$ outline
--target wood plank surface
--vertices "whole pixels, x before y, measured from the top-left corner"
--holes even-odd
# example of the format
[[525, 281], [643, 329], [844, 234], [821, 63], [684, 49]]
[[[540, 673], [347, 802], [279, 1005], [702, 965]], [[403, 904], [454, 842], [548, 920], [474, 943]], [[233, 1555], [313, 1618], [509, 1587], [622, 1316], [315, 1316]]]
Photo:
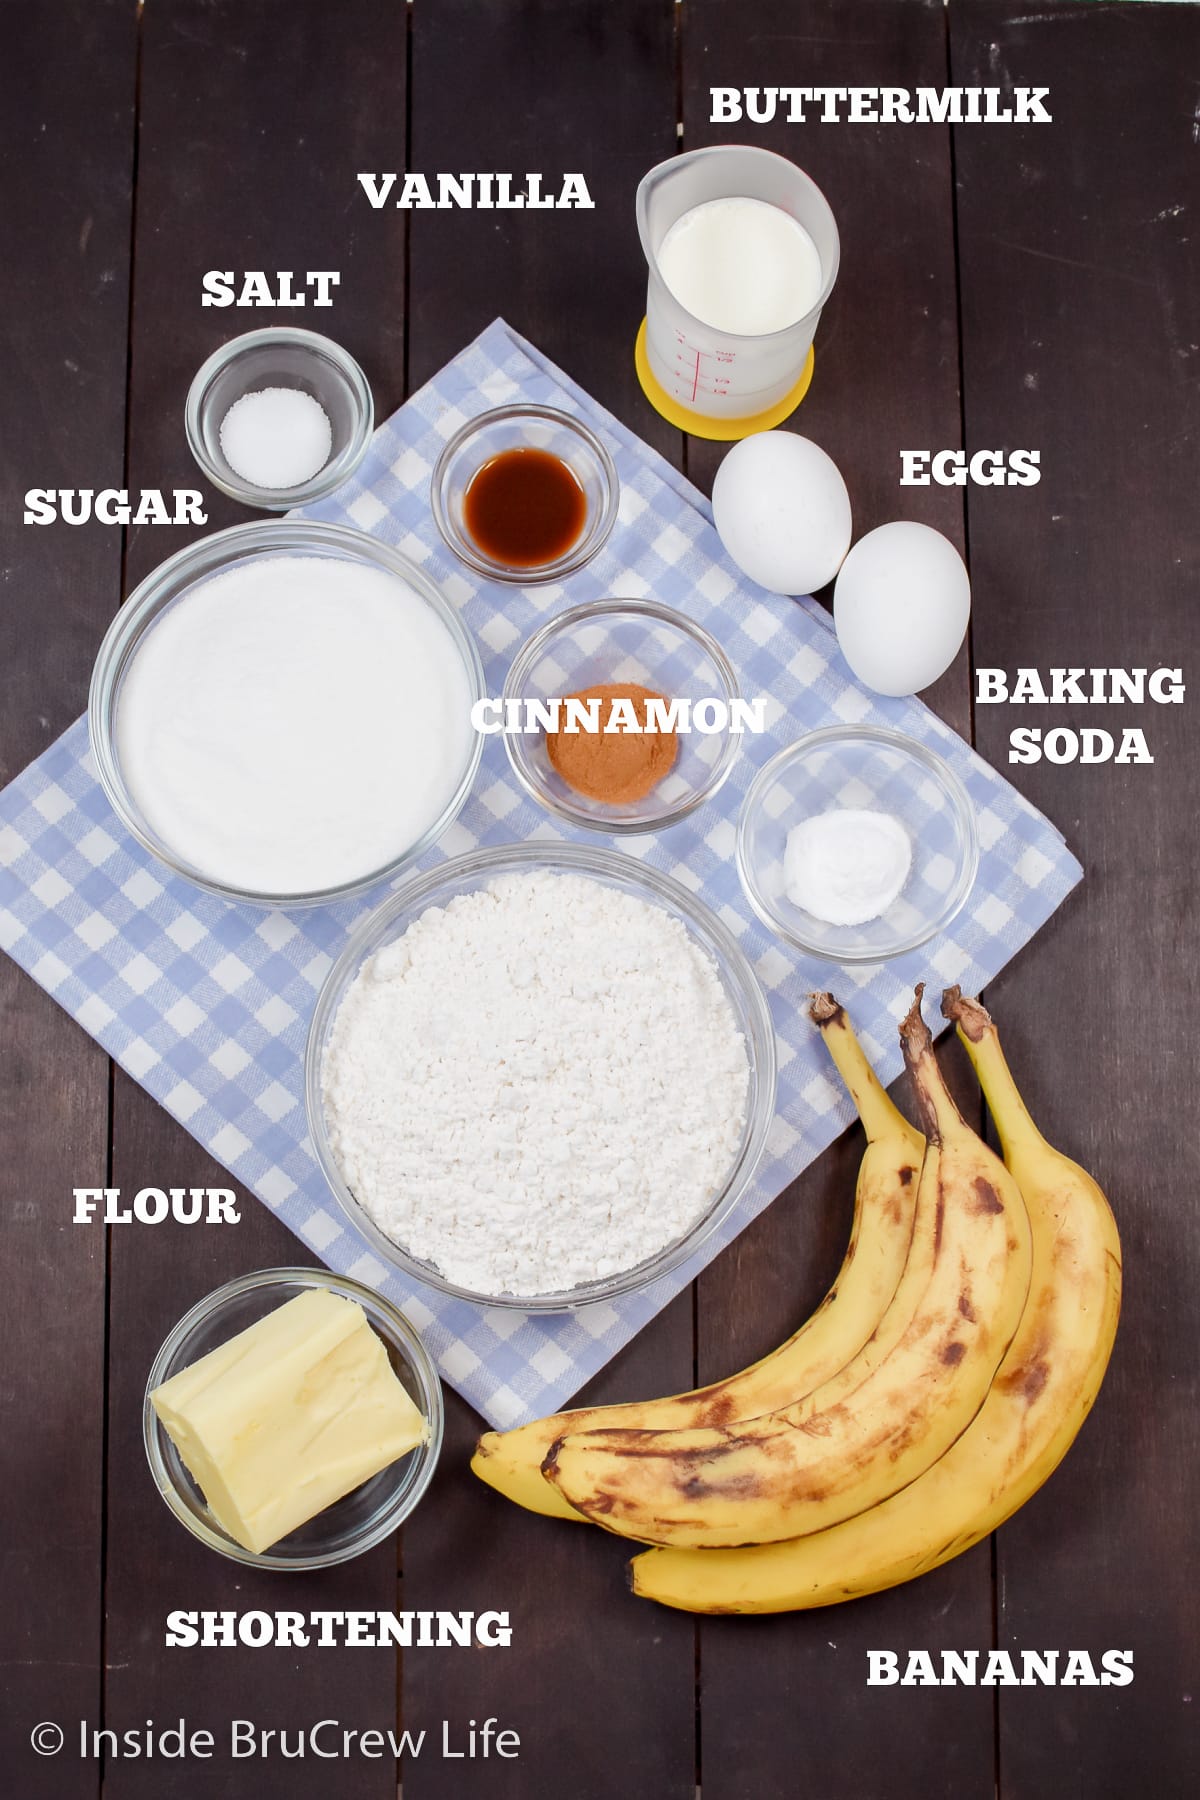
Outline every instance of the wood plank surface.
[[[1133, 1649], [1136, 1674], [1132, 1687], [1000, 1689], [1000, 1800], [1112, 1800], [1188, 1793], [1197, 1771], [1195, 1570], [1200, 1550], [1194, 1487], [1198, 1456], [1195, 1297], [1200, 1282], [1199, 1155], [1190, 1122], [1200, 975], [1195, 952], [1196, 860], [1188, 818], [1200, 778], [1200, 744], [1186, 705], [977, 708], [979, 748], [1062, 827], [1086, 864], [1085, 884], [988, 995], [1033, 1112], [1052, 1141], [1094, 1171], [1113, 1202], [1125, 1250], [1125, 1310], [1107, 1383], [1077, 1445], [1043, 1493], [998, 1534], [999, 1642], [1002, 1648]], [[1196, 490], [1198, 295], [1196, 72], [1200, 64], [1200, 13], [1192, 6], [1016, 6], [969, 0], [951, 9], [954, 80], [1050, 86], [1053, 125], [956, 132], [967, 428], [971, 444], [1040, 448], [1043, 479], [1030, 490], [972, 490], [969, 503], [977, 662], [990, 667], [1179, 667], [1190, 677], [1198, 661]], [[1020, 726], [1145, 728], [1153, 766], [1007, 765], [1009, 731]]]
[[[414, 9], [412, 169], [544, 170], [549, 188], [562, 170], [584, 172], [595, 211], [424, 212], [411, 215], [410, 374], [413, 385], [427, 378], [496, 314], [502, 314], [615, 412], [678, 457], [681, 439], [649, 414], [636, 385], [631, 354], [646, 285], [632, 212], [636, 180], [674, 145], [674, 8], [655, 0], [624, 0], [598, 8], [585, 0], [424, 0]], [[481, 1422], [448, 1391], [448, 1431], [441, 1469], [430, 1497], [405, 1528], [404, 1603], [417, 1607], [508, 1607], [515, 1623], [512, 1648], [464, 1659], [411, 1654], [405, 1659], [403, 1709], [406, 1724], [437, 1726], [439, 1719], [494, 1716], [521, 1732], [521, 1760], [477, 1765], [470, 1773], [471, 1800], [567, 1792], [576, 1800], [692, 1800], [694, 1789], [694, 1629], [691, 1621], [636, 1606], [625, 1588], [623, 1547], [594, 1531], [525, 1514], [482, 1487], [465, 1467]], [[617, 1400], [690, 1386], [693, 1366], [691, 1298], [685, 1293], [589, 1386], [590, 1399]], [[404, 1771], [405, 1800], [460, 1800], [467, 1790], [461, 1764], [423, 1759]]]
[[[183, 438], [182, 413], [189, 381], [204, 357], [229, 336], [279, 320], [329, 332], [362, 361], [382, 413], [400, 399], [404, 311], [403, 234], [383, 246], [361, 227], [369, 211], [355, 180], [360, 169], [390, 168], [403, 151], [406, 86], [406, 16], [385, 0], [350, 0], [336, 9], [218, 0], [175, 0], [144, 9], [131, 388], [131, 480], [148, 485], [203, 485]], [[232, 1716], [291, 1731], [329, 1716], [361, 1728], [385, 1726], [395, 1717], [396, 1653], [390, 1650], [163, 1649], [164, 1622], [170, 1609], [392, 1609], [396, 1602], [396, 1545], [391, 1541], [341, 1569], [284, 1577], [249, 1571], [208, 1552], [174, 1521], [145, 1475], [140, 1422], [146, 1373], [164, 1335], [187, 1307], [227, 1279], [251, 1269], [313, 1260], [301, 1244], [248, 1195], [238, 1227], [161, 1227], [115, 1233], [112, 1260], [108, 1567], [109, 1721], [188, 1718], [224, 1732]], [[229, 1179], [135, 1083], [119, 1075], [113, 1104], [113, 1181], [132, 1190], [149, 1182], [200, 1185]], [[201, 308], [201, 276], [209, 269], [337, 269], [343, 277], [328, 311]], [[273, 1759], [189, 1765], [182, 1790], [218, 1800], [252, 1790], [266, 1799], [328, 1796], [329, 1763]], [[349, 1800], [382, 1800], [396, 1791], [390, 1762], [354, 1759], [337, 1765], [337, 1793]], [[105, 1800], [162, 1800], [161, 1765], [121, 1760], [106, 1770]], [[198, 531], [145, 528], [129, 544], [129, 586]], [[249, 514], [212, 493], [207, 532]]]
[[447, 169], [511, 170], [515, 187], [529, 169], [545, 172], [547, 190], [560, 172], [582, 171], [595, 204], [593, 209], [415, 212], [411, 214], [410, 386], [417, 387], [499, 313], [654, 446], [677, 463], [681, 439], [643, 400], [633, 369], [633, 344], [645, 307], [646, 272], [633, 221], [634, 194], [642, 173], [675, 150], [675, 7], [670, 0], [623, 0], [597, 7], [588, 0], [423, 0], [414, 9], [411, 168], [429, 173]]
[[[841, 241], [840, 276], [817, 329], [813, 386], [788, 426], [826, 448], [843, 473], [851, 495], [855, 537], [895, 517], [920, 519], [964, 548], [962, 490], [954, 488], [900, 489], [900, 451], [959, 447], [958, 343], [949, 129], [939, 126], [710, 123], [710, 86], [943, 84], [947, 76], [943, 6], [902, 0], [848, 8], [838, 0], [761, 0], [749, 31], [742, 14], [713, 0], [688, 0], [683, 16], [683, 146], [746, 141], [788, 156], [816, 179], [834, 211]], [[769, 1619], [704, 1621], [700, 1639], [702, 1698], [700, 1778], [706, 1800], [750, 1800], [789, 1793], [801, 1770], [805, 1791], [828, 1800], [881, 1800], [907, 1792], [958, 1800], [992, 1794], [993, 1707], [983, 1691], [866, 1689], [867, 1649], [934, 1643], [990, 1644], [993, 1584], [986, 1545], [914, 1586], [836, 1609]], [[780, 1341], [817, 1304], [836, 1272], [848, 1237], [862, 1137], [857, 1128], [820, 1159], [702, 1277], [699, 1284], [699, 1375], [707, 1380], [747, 1363]], [[970, 677], [966, 647], [927, 699], [957, 730], [970, 735]], [[725, 447], [691, 439], [688, 472], [707, 490]], [[853, 983], [815, 960], [809, 967], [813, 986], [834, 984], [853, 1016]], [[961, 1104], [978, 1114], [978, 1096], [952, 1055]]]
[[[0, 162], [0, 241], [4, 246], [0, 379], [5, 411], [0, 436], [0, 784], [9, 780], [78, 716], [97, 639], [120, 590], [121, 533], [98, 526], [23, 526], [23, 495], [30, 486], [120, 485], [122, 479], [136, 40], [132, 12], [119, 0], [80, 0], [53, 9], [0, 5]], [[104, 1183], [107, 1163], [108, 1063], [102, 1051], [6, 958], [0, 964], [0, 1253], [8, 1297], [0, 1312], [0, 1373], [6, 1453], [0, 1485], [2, 1728], [0, 1754], [6, 1790], [24, 1800], [80, 1800], [99, 1791], [95, 1765], [34, 1754], [29, 1735], [36, 1725], [98, 1718], [102, 1699], [101, 1584], [106, 1250], [103, 1227], [71, 1225], [73, 1186]]]
[[[1200, 781], [1200, 749], [1183, 707], [974, 707], [971, 667], [1185, 666], [1196, 651], [1197, 90], [1200, 8], [1062, 0], [614, 0], [257, 0], [63, 0], [52, 8], [0, 0], [0, 238], [4, 242], [0, 460], [0, 782], [11, 778], [83, 709], [92, 656], [120, 596], [188, 538], [254, 516], [206, 487], [185, 446], [182, 405], [194, 370], [227, 337], [278, 320], [326, 330], [362, 361], [381, 419], [499, 312], [708, 491], [723, 448], [679, 436], [640, 395], [631, 356], [646, 286], [632, 210], [637, 179], [682, 145], [758, 142], [805, 166], [830, 198], [842, 235], [842, 272], [818, 333], [815, 383], [790, 426], [828, 448], [850, 484], [856, 536], [891, 517], [923, 518], [969, 552], [974, 601], [971, 643], [927, 699], [1063, 829], [1086, 863], [1087, 881], [987, 995], [1036, 1118], [1110, 1191], [1126, 1248], [1126, 1309], [1108, 1384], [1064, 1469], [994, 1540], [914, 1585], [842, 1608], [775, 1619], [695, 1621], [630, 1597], [622, 1542], [511, 1508], [467, 1472], [479, 1418], [450, 1390], [443, 1464], [402, 1538], [324, 1575], [271, 1579], [221, 1560], [190, 1539], [155, 1495], [140, 1446], [144, 1376], [165, 1333], [194, 1300], [245, 1269], [313, 1258], [248, 1194], [237, 1228], [78, 1229], [69, 1225], [71, 1186], [228, 1183], [217, 1164], [97, 1048], [11, 963], [0, 962], [0, 1258], [20, 1303], [0, 1311], [5, 1460], [2, 1786], [24, 1800], [395, 1800], [515, 1800], [1176, 1800], [1195, 1785], [1197, 1416], [1194, 1325], [1200, 1254], [1189, 1025], [1199, 999], [1189, 799]], [[849, 1132], [595, 1380], [585, 1397], [611, 1401], [682, 1388], [745, 1363], [777, 1343], [821, 1296], [843, 1253], [862, 1138]], [[491, 1717], [521, 1733], [519, 1761], [219, 1760], [181, 1764], [36, 1757], [28, 1733], [40, 1719], [124, 1727], [181, 1718], [225, 1732], [231, 1716], [290, 1731], [332, 1717], [352, 1728], [454, 1729]], [[711, 125], [709, 85], [947, 83], [1051, 85], [1052, 126]], [[165, 1650], [170, 1609], [508, 1609], [514, 1641], [496, 1650]], [[866, 1689], [866, 1649], [987, 1649], [1133, 1649], [1136, 1680], [1127, 1688]], [[584, 173], [594, 211], [373, 211], [355, 176], [404, 169]], [[121, 485], [206, 488], [204, 527], [22, 527], [27, 486]], [[1041, 449], [1043, 480], [1032, 489], [900, 488], [899, 451], [958, 447]], [[1008, 765], [1013, 725], [1145, 729], [1154, 765]], [[206, 269], [340, 270], [331, 310], [202, 308]], [[957, 1047], [945, 1046], [955, 1091], [978, 1102]]]

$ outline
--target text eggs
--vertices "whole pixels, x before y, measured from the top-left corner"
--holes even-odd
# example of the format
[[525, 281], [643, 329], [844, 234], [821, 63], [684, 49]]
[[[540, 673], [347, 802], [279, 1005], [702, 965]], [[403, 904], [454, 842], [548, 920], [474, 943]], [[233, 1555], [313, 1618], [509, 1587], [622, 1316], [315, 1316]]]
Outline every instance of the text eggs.
[[964, 640], [970, 611], [970, 586], [967, 571], [956, 549], [940, 532], [917, 522], [891, 522], [868, 532], [850, 551], [842, 565], [834, 591], [834, 620], [841, 650], [853, 673], [866, 687], [885, 696], [907, 696], [926, 688], [949, 667]]
[[809, 593], [828, 583], [840, 568], [851, 541], [851, 508], [846, 486], [833, 460], [814, 442], [784, 430], [753, 434], [735, 445], [720, 464], [713, 486], [712, 502], [715, 526], [728, 555], [749, 578], [769, 590], [788, 595]]

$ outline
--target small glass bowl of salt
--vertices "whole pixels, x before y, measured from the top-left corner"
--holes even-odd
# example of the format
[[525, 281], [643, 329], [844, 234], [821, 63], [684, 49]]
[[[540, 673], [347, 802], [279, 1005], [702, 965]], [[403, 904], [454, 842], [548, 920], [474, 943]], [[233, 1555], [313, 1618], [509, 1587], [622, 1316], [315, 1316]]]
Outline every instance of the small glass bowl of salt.
[[364, 457], [375, 424], [372, 394], [360, 366], [343, 348], [320, 334], [291, 327], [273, 327], [244, 334], [223, 345], [201, 366], [189, 389], [185, 418], [188, 443], [198, 464], [211, 483], [235, 500], [260, 509], [279, 512], [320, 499], [350, 477]]
[[776, 934], [809, 956], [845, 964], [881, 963], [911, 951], [946, 929], [965, 903], [978, 871], [979, 843], [973, 806], [961, 780], [942, 758], [924, 744], [895, 730], [863, 725], [817, 729], [775, 755], [760, 770], [746, 796], [739, 819], [736, 848], [737, 869], [746, 897], [757, 916]]

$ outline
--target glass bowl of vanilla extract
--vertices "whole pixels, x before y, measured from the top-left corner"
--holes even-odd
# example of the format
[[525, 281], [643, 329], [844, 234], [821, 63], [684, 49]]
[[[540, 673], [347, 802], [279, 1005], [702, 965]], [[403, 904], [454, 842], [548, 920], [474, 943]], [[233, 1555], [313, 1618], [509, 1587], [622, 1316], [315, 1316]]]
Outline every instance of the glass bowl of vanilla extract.
[[619, 483], [613, 459], [597, 435], [578, 418], [554, 408], [530, 404], [513, 404], [489, 410], [468, 421], [447, 442], [433, 473], [431, 499], [434, 520], [443, 539], [460, 561], [482, 576], [520, 586], [561, 581], [595, 558], [610, 536], [617, 518]]

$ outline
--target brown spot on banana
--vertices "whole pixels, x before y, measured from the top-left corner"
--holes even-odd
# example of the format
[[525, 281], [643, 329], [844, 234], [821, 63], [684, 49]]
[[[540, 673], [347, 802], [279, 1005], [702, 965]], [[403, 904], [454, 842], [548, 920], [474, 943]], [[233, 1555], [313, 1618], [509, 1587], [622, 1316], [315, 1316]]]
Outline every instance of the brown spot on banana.
[[907, 1422], [902, 1429], [895, 1432], [888, 1448], [889, 1461], [895, 1463], [907, 1449], [913, 1440], [915, 1433], [915, 1425], [911, 1422]]
[[1027, 1408], [1032, 1406], [1044, 1389], [1050, 1375], [1050, 1353], [1052, 1349], [1052, 1336], [1048, 1325], [1044, 1317], [1021, 1363], [998, 1377], [996, 1385], [1002, 1392], [1019, 1396]]
[[[743, 1499], [756, 1498], [769, 1493], [769, 1485], [761, 1475], [746, 1474], [730, 1477], [713, 1479], [695, 1473], [677, 1485], [681, 1495], [689, 1501], [701, 1501], [712, 1498], [731, 1499]], [[817, 1500], [823, 1497], [823, 1490], [813, 1489], [805, 1491], [804, 1497]]]
[[1021, 1391], [1027, 1405], [1032, 1405], [1041, 1393], [1049, 1377], [1050, 1371], [1049, 1365], [1044, 1361], [1040, 1361], [1027, 1367], [1023, 1376]]
[[704, 1423], [709, 1426], [719, 1427], [731, 1422], [737, 1422], [738, 1414], [738, 1403], [736, 1396], [726, 1391], [712, 1396], [704, 1409]]
[[994, 1215], [1004, 1212], [1004, 1203], [993, 1184], [981, 1175], [974, 1179], [973, 1186], [976, 1198], [971, 1210], [978, 1215]]

